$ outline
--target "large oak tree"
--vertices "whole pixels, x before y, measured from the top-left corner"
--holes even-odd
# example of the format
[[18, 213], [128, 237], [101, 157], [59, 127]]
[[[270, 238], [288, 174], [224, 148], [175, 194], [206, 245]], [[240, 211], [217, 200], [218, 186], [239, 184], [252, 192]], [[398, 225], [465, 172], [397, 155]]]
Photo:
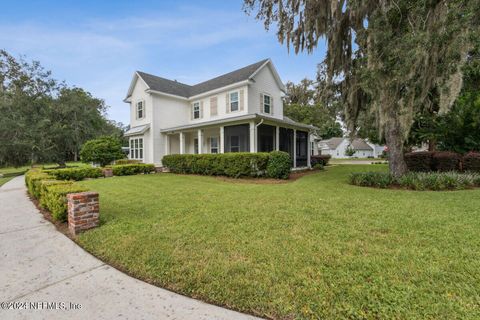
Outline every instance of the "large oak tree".
[[327, 51], [325, 62], [329, 82], [339, 86], [348, 126], [353, 133], [362, 114], [368, 114], [373, 116], [380, 135], [384, 138], [389, 148], [390, 172], [396, 176], [402, 175], [406, 170], [403, 154], [404, 143], [408, 136], [416, 112], [433, 104], [438, 104], [440, 112], [446, 112], [454, 102], [462, 86], [462, 67], [479, 31], [480, 15], [480, 0], [322, 0], [245, 0], [245, 8], [248, 13], [255, 12], [257, 18], [263, 20], [267, 30], [272, 24], [277, 26], [278, 40], [297, 52], [302, 51], [312, 52], [323, 37], [326, 41]]

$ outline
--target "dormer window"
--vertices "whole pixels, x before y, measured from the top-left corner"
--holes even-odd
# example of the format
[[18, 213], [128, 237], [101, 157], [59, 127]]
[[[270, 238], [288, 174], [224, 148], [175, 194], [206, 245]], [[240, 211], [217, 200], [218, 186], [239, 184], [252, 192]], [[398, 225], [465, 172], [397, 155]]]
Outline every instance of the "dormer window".
[[138, 101], [136, 104], [136, 111], [137, 119], [140, 119], [144, 118], [145, 114], [144, 109], [144, 101]]
[[193, 119], [199, 119], [200, 117], [200, 104], [199, 102], [195, 102], [194, 104], [193, 102]]
[[239, 110], [239, 95], [238, 91], [234, 92], [231, 92], [230, 95], [230, 111], [234, 112]]
[[272, 99], [270, 95], [264, 94], [263, 97], [263, 112], [269, 114], [271, 113], [271, 101]]

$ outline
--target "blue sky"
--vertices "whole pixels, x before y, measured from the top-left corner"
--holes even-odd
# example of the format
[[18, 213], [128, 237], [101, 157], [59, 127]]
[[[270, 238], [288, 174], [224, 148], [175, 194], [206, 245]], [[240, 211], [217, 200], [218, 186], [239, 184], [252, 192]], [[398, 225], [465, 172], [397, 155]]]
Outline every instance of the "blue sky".
[[241, 0], [205, 1], [89, 1], [5, 1], [0, 12], [0, 46], [15, 56], [26, 55], [27, 60], [39, 60], [43, 66], [52, 71], [55, 78], [66, 81], [68, 85], [83, 87], [97, 97], [104, 99], [109, 106], [108, 117], [127, 124], [129, 117], [127, 105], [122, 102], [134, 71], [139, 70], [190, 84], [197, 83], [268, 57], [272, 59], [283, 81], [298, 81], [305, 77], [314, 78], [317, 64], [324, 59], [325, 51], [324, 42], [311, 54], [303, 53], [296, 55], [278, 43], [274, 30], [266, 32], [261, 21], [257, 21], [243, 12]]

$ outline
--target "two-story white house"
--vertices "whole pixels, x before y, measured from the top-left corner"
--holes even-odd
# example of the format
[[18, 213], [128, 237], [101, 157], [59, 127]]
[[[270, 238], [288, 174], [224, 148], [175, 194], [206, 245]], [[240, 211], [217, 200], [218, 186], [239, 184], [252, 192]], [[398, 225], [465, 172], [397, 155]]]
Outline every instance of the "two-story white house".
[[315, 127], [293, 121], [283, 115], [283, 103], [282, 98], [285, 93], [285, 88], [270, 58], [192, 86], [138, 71], [134, 73], [127, 95], [124, 101], [130, 105], [130, 128], [125, 135], [129, 137], [130, 145], [129, 158], [160, 165], [163, 156], [170, 154], [190, 154], [236, 152], [269, 152], [275, 150], [286, 151], [291, 155], [294, 167], [304, 167], [310, 164], [310, 135]]

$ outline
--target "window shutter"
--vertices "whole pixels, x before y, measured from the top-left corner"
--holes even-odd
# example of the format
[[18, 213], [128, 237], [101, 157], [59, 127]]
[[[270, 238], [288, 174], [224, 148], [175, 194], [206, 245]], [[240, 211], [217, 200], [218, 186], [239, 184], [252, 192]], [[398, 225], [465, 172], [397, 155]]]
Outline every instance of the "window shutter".
[[142, 101], [142, 118], [145, 118], [146, 114], [145, 101]]
[[213, 97], [211, 98], [210, 99], [210, 115], [212, 116], [216, 116], [218, 114], [217, 101], [218, 100], [217, 97]]
[[264, 113], [264, 97], [263, 93], [260, 93], [260, 112], [263, 113]]
[[272, 114], [273, 116], [274, 112], [274, 100], [272, 96], [270, 98], [270, 105], [271, 103], [270, 110], [270, 114]]
[[200, 103], [200, 118], [203, 118], [204, 101], [202, 100]]
[[191, 104], [191, 120], [195, 119], [194, 118], [194, 104]]
[[226, 96], [226, 113], [230, 113], [230, 110], [229, 101], [230, 103], [229, 98], [229, 93], [227, 93]]
[[239, 109], [240, 111], [244, 110], [244, 90], [240, 90], [239, 97], [239, 106], [240, 104]]

